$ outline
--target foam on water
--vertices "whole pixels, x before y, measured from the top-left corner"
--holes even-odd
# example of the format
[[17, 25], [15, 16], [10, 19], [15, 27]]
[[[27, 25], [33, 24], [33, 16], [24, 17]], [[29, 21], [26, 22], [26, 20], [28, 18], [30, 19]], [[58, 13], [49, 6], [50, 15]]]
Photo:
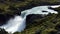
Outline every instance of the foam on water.
[[8, 23], [0, 27], [3, 28], [7, 31], [12, 33], [17, 31], [19, 27], [19, 32], [23, 30], [25, 27], [24, 19], [20, 16], [15, 16], [12, 20], [12, 17], [8, 22]]
[[56, 8], [60, 7], [60, 5], [55, 5], [50, 7], [55, 8]]

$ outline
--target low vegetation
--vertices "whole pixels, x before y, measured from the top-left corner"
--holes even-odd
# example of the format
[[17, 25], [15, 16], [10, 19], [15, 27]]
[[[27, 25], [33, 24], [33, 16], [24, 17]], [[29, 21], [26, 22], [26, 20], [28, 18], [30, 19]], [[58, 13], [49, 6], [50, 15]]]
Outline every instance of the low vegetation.
[[[59, 32], [60, 29], [59, 28], [60, 28], [60, 7], [59, 8], [55, 8], [54, 10], [58, 11], [58, 14], [48, 14], [48, 15], [41, 19], [35, 19], [35, 20], [34, 19], [32, 23], [29, 22], [30, 24], [27, 24], [27, 26], [26, 29], [23, 31], [22, 32], [16, 32], [12, 34], [53, 34], [54, 33], [57, 34]], [[54, 5], [54, 4], [59, 4], [60, 2], [59, 0], [0, 0], [0, 14], [3, 14], [3, 15], [10, 15], [11, 17], [12, 15], [20, 15], [21, 14], [21, 11], [26, 10], [26, 9], [29, 9], [36, 6], [40, 6], [40, 5]], [[0, 34], [5, 34], [5, 33], [8, 34], [8, 32], [6, 32], [4, 29], [3, 30], [0, 30]], [[32, 23], [34, 23], [32, 24]]]

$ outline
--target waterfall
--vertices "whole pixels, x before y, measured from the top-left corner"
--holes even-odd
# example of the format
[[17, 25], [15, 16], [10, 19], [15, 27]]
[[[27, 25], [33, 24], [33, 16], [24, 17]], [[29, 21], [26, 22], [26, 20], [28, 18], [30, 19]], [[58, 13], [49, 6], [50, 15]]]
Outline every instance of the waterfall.
[[[10, 33], [10, 32], [13, 33], [17, 31], [20, 32], [24, 30], [26, 26], [26, 21], [25, 23], [26, 17], [27, 15], [32, 14], [44, 14], [53, 13], [58, 14], [58, 12], [51, 9], [48, 9], [48, 7], [50, 7], [54, 8], [58, 6], [36, 6], [38, 7], [34, 7], [34, 8], [22, 11], [20, 16], [17, 16], [17, 15], [13, 18], [11, 18], [11, 19], [7, 21], [7, 24], [0, 26], [0, 28], [4, 28], [6, 31]], [[46, 12], [41, 12], [43, 11], [48, 11]]]

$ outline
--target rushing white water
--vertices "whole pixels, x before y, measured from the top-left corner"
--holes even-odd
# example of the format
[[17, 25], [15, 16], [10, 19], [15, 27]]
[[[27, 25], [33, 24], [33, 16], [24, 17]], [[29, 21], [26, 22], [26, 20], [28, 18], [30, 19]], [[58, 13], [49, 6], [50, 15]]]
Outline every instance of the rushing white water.
[[[31, 9], [25, 10], [21, 12], [21, 16], [15, 16], [15, 17], [10, 19], [7, 23], [7, 24], [0, 26], [0, 28], [3, 28], [10, 33], [10, 32], [13, 33], [17, 31], [20, 32], [24, 30], [26, 26], [26, 24], [25, 20], [27, 15], [32, 14], [44, 14], [53, 13], [58, 14], [58, 12], [51, 9], [48, 9], [48, 7], [52, 7], [52, 8], [57, 6], [38, 6], [36, 7], [35, 7]], [[46, 12], [41, 12], [43, 11], [48, 11]]]
[[60, 5], [56, 5], [54, 6], [50, 6], [53, 8], [58, 8]]
[[[17, 30], [20, 32], [25, 28], [25, 23], [24, 23], [24, 19], [21, 16], [15, 16], [13, 19], [12, 18], [8, 21], [8, 23], [4, 25], [1, 28], [4, 28], [6, 31], [13, 33], [16, 32]], [[18, 30], [19, 29], [19, 30]]]

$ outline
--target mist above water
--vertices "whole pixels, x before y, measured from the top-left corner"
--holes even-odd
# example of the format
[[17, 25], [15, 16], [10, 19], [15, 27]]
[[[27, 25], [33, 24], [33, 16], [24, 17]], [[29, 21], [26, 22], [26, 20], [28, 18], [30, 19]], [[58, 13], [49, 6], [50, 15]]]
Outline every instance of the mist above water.
[[[48, 9], [48, 7], [50, 7], [54, 8], [58, 6], [59, 8], [59, 5], [55, 5], [57, 6], [38, 6], [31, 9], [26, 10], [22, 11], [20, 16], [17, 16], [17, 15], [13, 18], [11, 18], [11, 19], [7, 21], [7, 24], [0, 26], [0, 28], [4, 28], [6, 31], [10, 33], [10, 32], [13, 33], [17, 31], [20, 32], [24, 30], [26, 26], [26, 21], [25, 23], [26, 19], [26, 16], [30, 14], [44, 14], [53, 13], [58, 14], [58, 12], [51, 9]], [[48, 11], [46, 12], [41, 12], [43, 11]]]

